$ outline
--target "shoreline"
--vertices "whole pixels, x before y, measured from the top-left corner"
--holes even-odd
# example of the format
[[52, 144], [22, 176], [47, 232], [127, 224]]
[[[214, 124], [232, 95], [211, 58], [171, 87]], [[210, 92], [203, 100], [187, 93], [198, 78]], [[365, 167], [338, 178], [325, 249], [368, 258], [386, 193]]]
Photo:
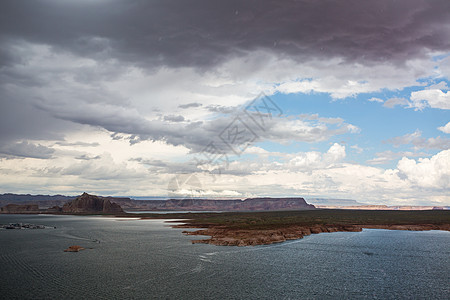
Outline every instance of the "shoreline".
[[[266, 245], [299, 239], [312, 234], [338, 232], [360, 232], [363, 228], [372, 229], [405, 230], [414, 231], [437, 230], [450, 231], [450, 212], [438, 210], [418, 211], [362, 211], [317, 209], [317, 210], [285, 211], [201, 213], [170, 213], [164, 214], [108, 213], [75, 213], [47, 212], [40, 215], [51, 215], [60, 216], [64, 215], [115, 218], [122, 220], [130, 219], [137, 220], [165, 220], [171, 228], [192, 229], [181, 232], [186, 235], [208, 236], [210, 238], [191, 240], [191, 244], [208, 244], [224, 246], [247, 246]], [[25, 213], [29, 215], [33, 213]]]
[[228, 228], [225, 226], [214, 226], [191, 224], [184, 224], [182, 225], [173, 225], [172, 228], [207, 228], [194, 231], [183, 231], [182, 233], [186, 235], [194, 235], [211, 236], [207, 239], [191, 240], [192, 244], [210, 244], [220, 246], [247, 246], [268, 245], [276, 243], [281, 243], [290, 240], [296, 240], [312, 234], [339, 232], [360, 232], [364, 229], [378, 229], [397, 230], [420, 231], [439, 230], [450, 231], [450, 224], [444, 224], [440, 225], [432, 224], [418, 224], [404, 225], [388, 224], [384, 225], [380, 224], [372, 225], [368, 224], [360, 225], [328, 225], [288, 226], [284, 228], [270, 229], [250, 229]]

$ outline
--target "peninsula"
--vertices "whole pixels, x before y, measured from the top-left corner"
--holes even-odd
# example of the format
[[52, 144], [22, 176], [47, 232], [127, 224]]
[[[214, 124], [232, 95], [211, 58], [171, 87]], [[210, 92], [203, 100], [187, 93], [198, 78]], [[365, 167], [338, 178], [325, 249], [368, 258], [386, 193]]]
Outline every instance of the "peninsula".
[[[311, 234], [337, 232], [361, 232], [363, 228], [372, 229], [407, 230], [417, 231], [428, 230], [441, 230], [450, 231], [450, 212], [441, 210], [415, 211], [384, 211], [334, 210], [319, 209], [306, 211], [250, 212], [246, 213], [192, 214], [167, 214], [164, 218], [189, 218], [185, 224], [174, 225], [175, 228], [199, 228], [195, 231], [182, 231], [187, 235], [211, 236], [207, 239], [192, 240], [192, 244], [203, 243], [216, 245], [235, 246], [265, 245], [282, 242], [289, 240], [299, 239]], [[156, 218], [153, 216], [142, 217], [145, 218]]]

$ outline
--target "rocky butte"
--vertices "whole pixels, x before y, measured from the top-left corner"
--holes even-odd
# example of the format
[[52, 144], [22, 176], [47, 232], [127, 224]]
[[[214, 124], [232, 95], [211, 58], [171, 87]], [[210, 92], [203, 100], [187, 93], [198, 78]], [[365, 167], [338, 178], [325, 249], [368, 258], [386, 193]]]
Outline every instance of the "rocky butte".
[[96, 196], [84, 193], [82, 195], [67, 203], [62, 207], [62, 212], [72, 214], [94, 214], [98, 213], [103, 214], [112, 214], [123, 213], [121, 206], [115, 203], [112, 203], [109, 199]]

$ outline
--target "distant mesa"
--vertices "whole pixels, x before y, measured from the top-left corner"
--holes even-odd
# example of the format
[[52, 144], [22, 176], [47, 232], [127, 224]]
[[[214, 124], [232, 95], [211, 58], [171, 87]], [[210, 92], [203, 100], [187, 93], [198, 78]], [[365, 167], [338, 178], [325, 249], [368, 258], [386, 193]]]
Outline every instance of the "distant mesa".
[[[93, 214], [97, 213], [104, 214], [110, 214], [123, 213], [121, 206], [115, 203], [112, 203], [109, 199], [92, 195], [84, 193], [82, 195], [71, 201], [65, 204], [62, 208], [62, 213], [79, 214]], [[55, 207], [52, 209], [56, 209]]]
[[[221, 200], [215, 199], [187, 199], [149, 200], [138, 200], [122, 197], [102, 197], [83, 193], [82, 195], [75, 198], [66, 197], [64, 203], [56, 205], [62, 196], [58, 196], [58, 200], [53, 200], [54, 196], [48, 196], [49, 201], [45, 202], [45, 196], [34, 196], [5, 194], [6, 201], [21, 201], [15, 204], [9, 204], [2, 208], [1, 213], [36, 213], [59, 214], [123, 214], [124, 210], [131, 211], [240, 211], [262, 211], [285, 210], [306, 210], [315, 209], [315, 206], [307, 203], [304, 198], [299, 197], [283, 198], [248, 198], [244, 200], [238, 199]], [[26, 200], [34, 202], [36, 197], [39, 204], [31, 203], [19, 203]], [[41, 204], [45, 208], [38, 209]]]
[[39, 208], [37, 204], [9, 204], [0, 208], [0, 212], [6, 214], [15, 214], [19, 213], [24, 214], [34, 214], [39, 213]]
[[295, 198], [248, 198], [244, 200], [238, 199], [223, 200], [205, 199], [179, 199], [157, 200], [148, 201], [146, 200], [123, 200], [117, 199], [117, 201], [125, 210], [132, 211], [146, 210], [149, 211], [262, 211], [285, 210], [306, 210], [315, 209], [314, 205], [309, 204], [302, 198], [299, 197]]
[[71, 245], [73, 246], [69, 246], [66, 250], [65, 248], [64, 252], [78, 252], [86, 249], [82, 247], [77, 245]]

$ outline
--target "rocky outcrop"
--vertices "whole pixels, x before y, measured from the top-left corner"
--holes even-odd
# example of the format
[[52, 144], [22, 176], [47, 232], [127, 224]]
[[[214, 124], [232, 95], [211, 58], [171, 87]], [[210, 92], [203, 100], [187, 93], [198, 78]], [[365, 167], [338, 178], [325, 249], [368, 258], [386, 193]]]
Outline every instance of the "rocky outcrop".
[[86, 249], [82, 247], [77, 245], [72, 245], [74, 246], [69, 246], [68, 248], [63, 251], [66, 252], [78, 252]]
[[16, 204], [9, 204], [5, 206], [0, 208], [0, 212], [6, 214], [35, 214], [40, 212], [39, 210], [39, 206], [36, 204], [22, 204], [24, 205]]
[[85, 193], [83, 194], [70, 202], [65, 204], [62, 208], [62, 213], [79, 214], [110, 214], [123, 213], [121, 206], [115, 203], [113, 203], [108, 199], [92, 195]]

